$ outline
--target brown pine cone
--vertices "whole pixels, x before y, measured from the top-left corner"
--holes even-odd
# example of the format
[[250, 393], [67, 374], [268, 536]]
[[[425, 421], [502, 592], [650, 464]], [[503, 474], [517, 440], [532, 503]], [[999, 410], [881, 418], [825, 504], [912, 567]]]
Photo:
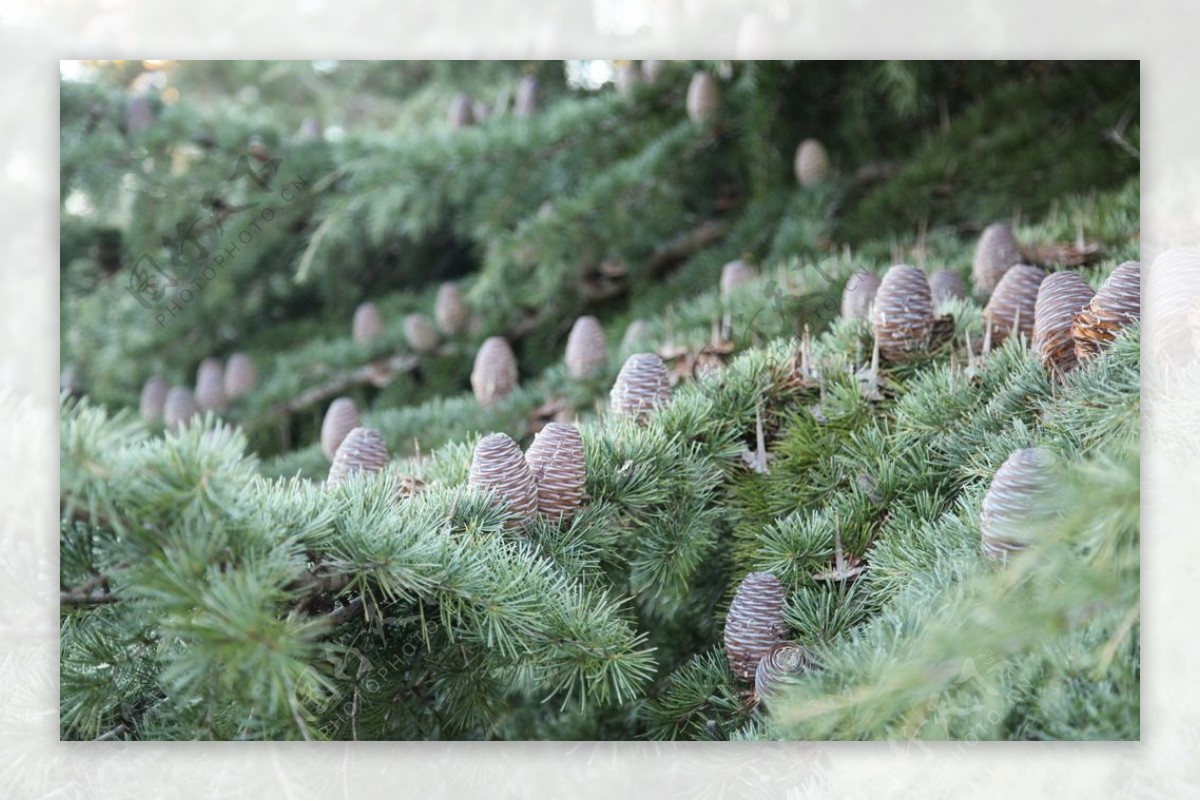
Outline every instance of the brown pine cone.
[[166, 430], [175, 431], [188, 423], [198, 412], [191, 390], [183, 386], [175, 386], [169, 390], [164, 401], [163, 414], [163, 419]]
[[614, 413], [634, 418], [639, 424], [645, 424], [652, 412], [664, 405], [670, 400], [672, 393], [669, 377], [665, 365], [660, 357], [653, 353], [641, 353], [630, 355], [619, 374], [610, 393], [610, 408]]
[[1082, 360], [1096, 355], [1114, 339], [1121, 328], [1140, 317], [1140, 262], [1130, 261], [1117, 266], [1087, 306], [1076, 316], [1072, 329], [1077, 358]]
[[533, 476], [519, 447], [510, 437], [502, 433], [493, 433], [482, 438], [476, 446], [469, 474], [469, 486], [493, 490], [507, 507], [512, 516], [506, 523], [506, 528], [515, 528], [522, 525], [533, 516], [538, 506], [538, 491]]
[[412, 313], [405, 316], [402, 325], [405, 336], [411, 349], [417, 353], [428, 353], [434, 350], [439, 343], [439, 337], [433, 323], [426, 314], [419, 313]]
[[965, 285], [957, 272], [949, 270], [942, 270], [933, 274], [929, 280], [930, 284], [933, 305], [935, 309], [945, 302], [952, 299], [964, 300], [967, 296]]
[[442, 332], [448, 335], [456, 334], [462, 331], [469, 317], [469, 312], [458, 285], [453, 283], [445, 283], [440, 286], [436, 296], [434, 314], [437, 325]]
[[783, 614], [785, 591], [778, 579], [769, 572], [754, 572], [746, 576], [738, 587], [728, 613], [724, 631], [724, 643], [730, 666], [736, 676], [746, 680], [753, 680], [759, 663], [786, 634], [787, 627]]
[[1032, 344], [1046, 368], [1056, 375], [1063, 375], [1075, 369], [1077, 361], [1072, 331], [1075, 318], [1092, 299], [1094, 292], [1084, 279], [1076, 273], [1063, 271], [1051, 274], [1042, 281], [1037, 296]]
[[156, 375], [149, 378], [144, 385], [140, 398], [139, 407], [139, 413], [143, 420], [151, 423], [160, 421], [163, 417], [165, 403], [169, 388], [165, 379], [161, 376]]
[[984, 323], [990, 330], [991, 348], [999, 347], [1011, 334], [1019, 333], [1024, 336], [1027, 343], [1032, 339], [1037, 298], [1040, 286], [1046, 275], [1040, 268], [1026, 265], [1015, 265], [1008, 270], [997, 285], [983, 313]]
[[841, 315], [843, 319], [854, 319], [869, 320], [872, 306], [881, 283], [881, 278], [877, 275], [864, 269], [860, 269], [851, 274], [847, 281], [843, 291], [841, 303]]
[[818, 184], [825, 180], [829, 172], [829, 160], [823, 145], [816, 139], [810, 138], [802, 141], [798, 147], [794, 157], [794, 173], [799, 184], [804, 187], [810, 187]]
[[754, 677], [756, 699], [761, 701], [769, 696], [791, 677], [801, 674], [811, 669], [814, 663], [810, 652], [802, 646], [793, 642], [777, 643], [759, 662]]
[[735, 260], [724, 265], [719, 282], [720, 295], [723, 301], [728, 301], [731, 291], [737, 286], [754, 280], [757, 276], [756, 270], [741, 260]]
[[569, 374], [577, 380], [589, 378], [599, 372], [607, 362], [607, 348], [603, 330], [597, 319], [593, 316], [588, 315], [578, 318], [572, 328], [567, 341], [565, 359]]
[[998, 469], [983, 500], [980, 522], [982, 548], [989, 559], [1002, 562], [1007, 560], [1009, 554], [1027, 547], [1033, 530], [1047, 512], [1043, 507], [1053, 477], [1051, 472], [1052, 462], [1048, 452], [1040, 448], [1023, 448], [1013, 452]]
[[326, 482], [328, 487], [337, 487], [357, 472], [376, 473], [387, 467], [390, 458], [385, 439], [379, 431], [370, 428], [356, 427], [347, 434], [337, 449]]
[[900, 264], [891, 267], [885, 275], [876, 293], [872, 313], [872, 322], [881, 356], [897, 364], [907, 362], [915, 355], [928, 349], [933, 326], [932, 303], [930, 287], [924, 272], [912, 266]]
[[983, 297], [989, 296], [995, 289], [1006, 272], [1021, 261], [1020, 248], [1011, 228], [1007, 224], [995, 223], [985, 227], [978, 242], [974, 258], [972, 276], [976, 291]]
[[518, 386], [518, 374], [515, 356], [506, 339], [499, 336], [492, 336], [485, 340], [477, 354], [470, 378], [474, 394], [479, 404], [487, 406], [496, 404], [509, 395]]
[[236, 399], [248, 394], [257, 384], [257, 373], [252, 360], [247, 354], [239, 352], [231, 355], [225, 368], [224, 381], [224, 392], [227, 399]]
[[569, 523], [581, 504], [584, 495], [586, 476], [586, 463], [583, 443], [577, 427], [571, 423], [549, 422], [535, 437], [525, 457], [537, 488], [537, 509], [541, 515], [565, 525]]
[[367, 302], [359, 305], [356, 309], [353, 317], [352, 330], [354, 341], [360, 344], [365, 344], [382, 335], [385, 330], [382, 318], [375, 304]]
[[333, 460], [338, 449], [342, 442], [349, 433], [360, 425], [360, 419], [355, 403], [350, 398], [341, 397], [334, 400], [329, 406], [323, 419], [320, 437], [321, 447], [328, 459]]
[[709, 72], [699, 71], [693, 75], [688, 88], [686, 100], [687, 115], [694, 124], [704, 124], [714, 119], [719, 111], [720, 103], [720, 92], [716, 80]]
[[195, 395], [195, 402], [200, 411], [223, 411], [226, 406], [226, 400], [224, 392], [224, 372], [221, 361], [211, 356], [202, 360], [197, 372]]

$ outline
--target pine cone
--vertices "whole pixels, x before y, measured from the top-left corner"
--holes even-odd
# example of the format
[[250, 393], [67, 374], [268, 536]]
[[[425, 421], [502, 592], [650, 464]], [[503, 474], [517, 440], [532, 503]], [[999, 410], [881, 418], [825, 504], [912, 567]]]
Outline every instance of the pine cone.
[[907, 362], [916, 354], [927, 350], [933, 326], [932, 299], [929, 284], [924, 272], [912, 266], [900, 264], [891, 267], [885, 275], [876, 293], [872, 313], [872, 323], [881, 355], [890, 361], [897, 363]]
[[448, 122], [451, 129], [456, 130], [472, 125], [475, 121], [471, 99], [465, 94], [458, 93], [452, 99], [448, 114]]
[[385, 329], [382, 318], [375, 304], [367, 302], [361, 304], [356, 308], [353, 318], [352, 328], [354, 341], [362, 345], [384, 334]]
[[1077, 358], [1082, 360], [1096, 355], [1114, 339], [1121, 328], [1140, 317], [1140, 262], [1130, 261], [1120, 265], [1112, 272], [1088, 305], [1076, 316], [1072, 329]]
[[586, 476], [586, 465], [583, 441], [576, 426], [569, 423], [549, 422], [536, 436], [525, 457], [536, 486], [538, 512], [549, 519], [568, 524], [581, 504], [584, 495]]
[[639, 319], [634, 319], [628, 326], [622, 338], [622, 349], [629, 348], [648, 336], [650, 331], [650, 326], [645, 320]]
[[519, 117], [531, 117], [537, 112], [539, 103], [538, 101], [539, 87], [536, 76], [529, 75], [522, 78], [517, 86], [514, 104], [514, 113]]
[[139, 412], [143, 420], [153, 423], [162, 419], [164, 414], [164, 406], [168, 393], [168, 384], [162, 376], [155, 375], [149, 378], [144, 385], [139, 402]]
[[630, 356], [623, 366], [610, 393], [610, 407], [614, 413], [634, 418], [639, 424], [644, 424], [652, 412], [670, 401], [672, 392], [665, 364], [656, 353], [638, 353]]
[[125, 129], [128, 134], [136, 134], [153, 127], [157, 120], [157, 112], [155, 104], [150, 95], [145, 93], [132, 96], [126, 102], [124, 119], [125, 123]]
[[485, 121], [492, 116], [492, 108], [490, 104], [481, 100], [477, 100], [472, 103], [472, 113], [473, 119], [476, 124], [481, 123]]
[[[1148, 299], [1154, 313], [1148, 320], [1144, 331], [1146, 351], [1167, 377], [1193, 362], [1200, 351], [1200, 327], [1191, 325], [1193, 301], [1200, 296], [1200, 248], [1181, 247], [1168, 250], [1156, 256], [1151, 268], [1151, 280], [1147, 281]], [[1160, 371], [1151, 371], [1151, 376]]]
[[714, 119], [719, 111], [720, 101], [720, 92], [716, 81], [710, 73], [703, 71], [699, 71], [693, 75], [687, 91], [686, 103], [687, 115], [694, 124], [704, 124]]
[[1010, 226], [1000, 223], [995, 223], [986, 227], [980, 237], [974, 257], [972, 276], [976, 291], [983, 297], [987, 297], [993, 292], [1008, 269], [1021, 261], [1020, 248]]
[[767, 572], [755, 572], [746, 576], [737, 589], [726, 619], [724, 634], [725, 647], [731, 668], [737, 677], [748, 680], [754, 679], [758, 664], [785, 635], [788, 629], [783, 616], [785, 593], [783, 586], [775, 576]]
[[1008, 553], [1026, 548], [1030, 540], [1030, 533], [1046, 510], [1042, 508], [1052, 480], [1050, 454], [1041, 448], [1025, 448], [1014, 451], [998, 469], [983, 500], [980, 522], [982, 547], [988, 558], [994, 561], [1006, 561]]
[[1013, 333], [1023, 334], [1027, 343], [1032, 339], [1037, 299], [1040, 286], [1046, 275], [1040, 268], [1026, 265], [1013, 265], [997, 285], [983, 313], [984, 323], [990, 329], [991, 347], [998, 347]]
[[166, 396], [163, 409], [163, 418], [166, 429], [172, 431], [177, 430], [188, 423], [198, 412], [191, 390], [183, 386], [175, 386], [170, 389]]
[[935, 309], [945, 302], [952, 299], [964, 300], [967, 296], [965, 285], [957, 272], [949, 270], [942, 270], [937, 272], [929, 279], [933, 305]]
[[439, 337], [433, 322], [424, 313], [412, 313], [405, 316], [402, 325], [405, 336], [412, 350], [418, 353], [428, 353], [434, 350], [439, 343]]
[[202, 360], [197, 372], [195, 395], [195, 401], [198, 408], [202, 411], [224, 411], [226, 404], [226, 400], [224, 392], [224, 373], [221, 361], [211, 356]]
[[804, 187], [811, 187], [820, 183], [825, 180], [829, 172], [829, 162], [827, 154], [823, 146], [818, 140], [810, 138], [802, 141], [798, 147], [794, 157], [794, 170], [796, 178], [800, 185]]
[[783, 642], [775, 645], [759, 662], [754, 675], [755, 695], [761, 701], [769, 696], [792, 676], [801, 674], [812, 668], [814, 663], [810, 652], [801, 645], [791, 642]]
[[584, 379], [595, 375], [607, 364], [607, 350], [604, 332], [597, 319], [592, 316], [582, 316], [576, 320], [569, 335], [566, 347], [565, 361], [571, 376], [578, 380]]
[[651, 84], [656, 83], [662, 71], [663, 62], [660, 60], [642, 60], [640, 67], [642, 77], [646, 83]]
[[360, 419], [355, 403], [350, 398], [341, 397], [334, 400], [329, 406], [323, 419], [320, 437], [321, 447], [328, 459], [333, 460], [338, 449], [342, 442], [351, 431], [360, 426]]
[[843, 319], [859, 319], [866, 320], [870, 318], [872, 306], [881, 283], [879, 276], [866, 270], [856, 270], [847, 280], [842, 296], [841, 309], [841, 315]]
[[524, 524], [538, 509], [538, 491], [533, 476], [519, 447], [508, 435], [501, 433], [492, 433], [480, 440], [475, 449], [469, 475], [469, 486], [494, 490], [513, 516], [506, 524], [506, 528], [514, 528]]
[[1092, 299], [1094, 292], [1084, 279], [1076, 273], [1063, 271], [1051, 274], [1041, 282], [1036, 303], [1032, 346], [1039, 355], [1045, 367], [1054, 374], [1063, 375], [1073, 370], [1077, 365], [1074, 341], [1072, 337], [1072, 327], [1076, 317]]
[[257, 384], [257, 374], [252, 360], [247, 354], [239, 352], [230, 356], [225, 369], [224, 380], [224, 392], [227, 399], [236, 399], [248, 394]]
[[510, 394], [518, 385], [518, 373], [515, 357], [507, 341], [501, 336], [493, 336], [485, 340], [477, 354], [470, 378], [475, 397], [480, 404], [487, 406], [497, 403]]
[[385, 439], [379, 431], [370, 428], [356, 427], [347, 434], [337, 449], [326, 482], [328, 487], [337, 487], [358, 472], [376, 473], [387, 467], [390, 459]]
[[722, 300], [727, 302], [732, 291], [737, 286], [757, 279], [757, 274], [753, 267], [740, 260], [735, 260], [724, 265], [719, 282], [720, 293]]
[[619, 94], [625, 97], [631, 97], [634, 88], [640, 81], [640, 74], [637, 67], [634, 62], [623, 62], [617, 67], [614, 79], [615, 87]]
[[469, 311], [465, 303], [458, 285], [453, 283], [445, 283], [440, 286], [436, 297], [434, 314], [437, 325], [444, 334], [451, 335], [459, 333], [463, 328], [469, 316]]

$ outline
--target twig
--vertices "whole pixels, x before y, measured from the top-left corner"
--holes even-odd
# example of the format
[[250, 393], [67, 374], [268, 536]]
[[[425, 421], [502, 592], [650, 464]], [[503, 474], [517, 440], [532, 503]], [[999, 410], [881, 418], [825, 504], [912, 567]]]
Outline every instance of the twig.
[[410, 354], [400, 354], [385, 360], [370, 363], [351, 370], [336, 374], [323, 383], [308, 389], [291, 399], [274, 406], [264, 414], [262, 420], [300, 411], [329, 397], [342, 393], [348, 389], [359, 384], [368, 383], [383, 368], [395, 372], [406, 372], [415, 368], [419, 363], [419, 358]]
[[127, 730], [127, 724], [119, 724], [119, 725], [95, 738], [94, 741], [103, 741], [119, 739]]
[[324, 616], [323, 619], [328, 621], [331, 625], [335, 626], [347, 621], [363, 610], [363, 599], [360, 597]]
[[77, 586], [60, 592], [60, 606], [86, 606], [113, 603], [119, 600], [107, 587], [109, 579], [107, 575], [97, 575]]

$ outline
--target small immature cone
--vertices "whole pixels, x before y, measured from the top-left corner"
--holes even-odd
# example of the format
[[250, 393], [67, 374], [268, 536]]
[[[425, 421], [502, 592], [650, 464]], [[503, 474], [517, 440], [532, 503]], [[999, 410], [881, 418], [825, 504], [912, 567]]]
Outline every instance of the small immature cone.
[[634, 88], [640, 80], [640, 75], [637, 67], [634, 62], [625, 62], [618, 66], [615, 74], [614, 83], [618, 93], [625, 97], [631, 96]]
[[350, 398], [341, 397], [334, 400], [327, 410], [323, 420], [320, 437], [321, 447], [327, 458], [332, 460], [342, 442], [351, 431], [360, 426], [360, 419], [355, 403]]
[[991, 347], [997, 347], [1011, 335], [1019, 333], [1029, 342], [1032, 338], [1036, 312], [1036, 305], [1040, 287], [1047, 274], [1039, 268], [1026, 265], [1015, 265], [1008, 270], [997, 285], [983, 313], [984, 323], [990, 329]]
[[1089, 303], [1077, 316], [1072, 328], [1077, 357], [1082, 360], [1096, 355], [1114, 339], [1121, 328], [1140, 317], [1140, 262], [1128, 261], [1115, 268]]
[[470, 378], [474, 394], [479, 403], [486, 406], [497, 403], [510, 394], [518, 385], [518, 374], [515, 356], [507, 341], [501, 336], [492, 336], [485, 340], [477, 354]]
[[480, 440], [476, 447], [469, 474], [469, 486], [486, 488], [495, 491], [514, 517], [505, 526], [509, 528], [518, 527], [531, 518], [538, 507], [538, 492], [533, 476], [519, 447], [508, 435], [501, 433], [492, 433]]
[[147, 94], [140, 94], [131, 97], [127, 100], [125, 108], [125, 128], [128, 134], [137, 134], [153, 126], [158, 118], [152, 98]]
[[525, 457], [537, 489], [537, 510], [543, 516], [567, 525], [582, 503], [586, 478], [586, 463], [583, 443], [577, 427], [571, 423], [549, 422], [536, 436]]
[[848, 279], [843, 292], [841, 306], [841, 315], [843, 319], [869, 319], [872, 306], [881, 283], [880, 276], [865, 270], [856, 270]]
[[761, 701], [769, 696], [790, 677], [803, 673], [812, 667], [813, 661], [810, 652], [799, 644], [790, 642], [776, 644], [761, 660], [756, 669], [754, 678], [755, 688], [755, 696]]
[[754, 268], [739, 259], [725, 264], [722, 270], [719, 285], [722, 301], [728, 301], [730, 294], [735, 287], [757, 279], [757, 273]]
[[439, 337], [434, 324], [427, 315], [420, 313], [412, 313], [403, 318], [403, 330], [410, 347], [417, 353], [427, 353], [435, 350], [439, 342]]
[[589, 378], [599, 372], [607, 362], [607, 348], [603, 328], [594, 316], [587, 315], [577, 319], [569, 335], [566, 347], [565, 361], [570, 375], [577, 380]]
[[438, 328], [447, 335], [457, 334], [463, 329], [469, 317], [469, 310], [463, 298], [460, 288], [454, 283], [444, 283], [439, 287], [435, 302], [434, 315]]
[[804, 187], [812, 187], [824, 181], [828, 174], [830, 165], [826, 151], [818, 140], [810, 138], [802, 141], [798, 147], [794, 159], [794, 170], [796, 178], [800, 185]]
[[720, 101], [720, 94], [716, 79], [709, 73], [702, 70], [693, 75], [689, 85], [686, 100], [687, 115], [692, 122], [698, 124], [703, 124], [713, 120], [719, 111]]
[[451, 129], [457, 130], [471, 125], [475, 122], [472, 103], [466, 94], [460, 93], [455, 95], [451, 101], [448, 116], [448, 122]]
[[163, 408], [163, 421], [167, 430], [176, 431], [199, 412], [190, 389], [184, 386], [175, 386], [170, 389], [166, 396]]
[[232, 400], [244, 396], [254, 388], [257, 382], [257, 373], [252, 360], [247, 354], [239, 352], [231, 355], [225, 367], [224, 382], [224, 390], [226, 398]]
[[477, 100], [472, 103], [472, 115], [475, 123], [480, 123], [486, 121], [492, 114], [492, 108], [490, 104], [485, 101]]
[[195, 393], [195, 400], [198, 408], [202, 411], [222, 411], [226, 405], [226, 400], [224, 390], [224, 371], [220, 360], [212, 357], [203, 359], [198, 369]]
[[966, 288], [958, 273], [950, 270], [940, 270], [929, 278], [933, 305], [935, 309], [945, 302], [952, 299], [964, 300], [967, 296]]
[[655, 353], [640, 353], [629, 356], [618, 376], [610, 393], [610, 406], [613, 412], [623, 416], [631, 417], [640, 424], [644, 424], [652, 412], [668, 402], [672, 394], [668, 373], [662, 359]]
[[1035, 308], [1032, 347], [1037, 352], [1045, 367], [1053, 373], [1063, 375], [1075, 369], [1077, 362], [1072, 330], [1075, 318], [1092, 299], [1094, 292], [1084, 279], [1076, 273], [1064, 271], [1051, 274], [1042, 281], [1039, 289]]
[[514, 104], [514, 113], [519, 117], [531, 117], [537, 112], [539, 105], [539, 88], [538, 81], [535, 76], [529, 75], [522, 78], [517, 86]]
[[981, 534], [982, 548], [989, 559], [1004, 562], [1010, 553], [1027, 547], [1037, 523], [1044, 518], [1048, 510], [1044, 508], [1045, 499], [1050, 489], [1052, 463], [1048, 452], [1040, 448], [1023, 448], [1013, 452], [998, 469], [984, 498], [981, 513]]
[[783, 613], [785, 594], [783, 586], [773, 574], [766, 572], [754, 572], [746, 576], [737, 589], [726, 619], [724, 634], [724, 643], [730, 666], [737, 677], [753, 681], [759, 663], [786, 634], [787, 628]]
[[1019, 262], [1021, 257], [1018, 243], [1010, 227], [1001, 223], [994, 223], [985, 228], [978, 242], [974, 258], [972, 276], [976, 291], [983, 297], [987, 297], [993, 292], [1008, 269]]
[[892, 266], [885, 275], [876, 293], [871, 318], [880, 353], [885, 358], [894, 363], [905, 363], [915, 355], [927, 350], [933, 328], [932, 295], [925, 273], [916, 267], [901, 264]]
[[356, 309], [353, 317], [352, 330], [354, 340], [361, 345], [367, 343], [383, 334], [385, 329], [382, 318], [375, 304], [366, 302], [359, 305]]
[[139, 412], [142, 419], [148, 422], [157, 422], [163, 418], [164, 406], [167, 396], [169, 387], [165, 379], [161, 376], [156, 375], [149, 378], [144, 385], [140, 398], [139, 407]]
[[359, 472], [376, 473], [382, 470], [388, 465], [390, 458], [385, 439], [379, 431], [370, 428], [356, 427], [347, 434], [337, 449], [326, 482], [329, 487], [339, 486], [351, 476]]
[[642, 60], [640, 67], [641, 75], [646, 83], [651, 84], [655, 83], [661, 74], [664, 63], [660, 60]]
[[647, 336], [650, 330], [649, 324], [645, 320], [639, 319], [634, 319], [628, 326], [622, 338], [622, 348], [628, 347], [643, 338]]

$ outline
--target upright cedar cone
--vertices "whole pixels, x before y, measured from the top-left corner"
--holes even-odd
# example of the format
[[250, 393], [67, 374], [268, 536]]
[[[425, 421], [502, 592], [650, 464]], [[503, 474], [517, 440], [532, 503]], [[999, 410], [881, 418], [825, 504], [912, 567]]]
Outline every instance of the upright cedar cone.
[[198, 412], [191, 390], [184, 386], [175, 386], [170, 389], [166, 396], [163, 409], [163, 419], [166, 429], [174, 431], [187, 424]]
[[222, 411], [226, 405], [226, 400], [224, 392], [224, 373], [221, 361], [211, 356], [202, 360], [197, 372], [195, 395], [196, 406], [202, 411]]
[[802, 646], [793, 642], [785, 642], [774, 645], [758, 664], [754, 675], [755, 695], [760, 701], [767, 697], [790, 677], [803, 673], [812, 667], [813, 661], [810, 652]]
[[385, 439], [379, 431], [370, 428], [356, 427], [347, 434], [337, 449], [326, 482], [329, 487], [339, 486], [352, 475], [361, 472], [376, 473], [382, 470], [388, 465], [390, 458]]
[[596, 317], [588, 315], [578, 318], [572, 328], [567, 341], [565, 359], [568, 370], [572, 377], [579, 380], [593, 376], [603, 368], [607, 361], [607, 347], [603, 330]]
[[1020, 333], [1029, 342], [1032, 337], [1040, 285], [1046, 276], [1045, 272], [1036, 267], [1025, 265], [1015, 265], [1008, 270], [997, 285], [983, 313], [984, 323], [990, 331], [991, 347], [999, 347], [1011, 334]]
[[1112, 272], [1087, 306], [1077, 316], [1072, 328], [1077, 357], [1081, 360], [1096, 355], [1114, 339], [1121, 328], [1140, 317], [1140, 262], [1130, 261], [1121, 264]]
[[624, 62], [618, 65], [614, 79], [615, 87], [620, 95], [624, 97], [629, 97], [632, 95], [634, 88], [640, 81], [640, 74], [637, 67], [634, 62]]
[[735, 287], [754, 280], [757, 276], [755, 269], [740, 259], [725, 264], [722, 270], [719, 284], [720, 294], [723, 301], [728, 301], [730, 294]]
[[1146, 321], [1143, 332], [1145, 349], [1164, 370], [1163, 378], [1172, 376], [1181, 368], [1193, 362], [1200, 351], [1200, 339], [1192, 333], [1200, 330], [1191, 324], [1193, 303], [1200, 294], [1200, 247], [1180, 247], [1166, 250], [1155, 257], [1151, 270], [1152, 279], [1147, 282], [1148, 300], [1155, 313]]
[[519, 447], [508, 435], [501, 433], [492, 433], [480, 440], [476, 447], [469, 474], [469, 486], [494, 490], [513, 516], [506, 524], [507, 528], [519, 527], [532, 517], [538, 506], [538, 491], [533, 476]]
[[714, 119], [719, 111], [720, 101], [720, 94], [716, 79], [709, 73], [701, 70], [693, 75], [689, 85], [686, 100], [687, 115], [694, 124], [704, 124]]
[[746, 576], [737, 589], [727, 616], [724, 632], [724, 642], [730, 665], [735, 675], [742, 679], [753, 680], [758, 664], [784, 636], [788, 630], [783, 615], [785, 591], [778, 579], [769, 572], [755, 572]]
[[476, 356], [470, 378], [474, 394], [479, 403], [486, 406], [497, 403], [510, 394], [518, 385], [518, 372], [514, 354], [506, 339], [499, 336], [492, 336], [485, 340]]
[[139, 413], [143, 420], [153, 423], [163, 419], [164, 407], [169, 387], [163, 376], [155, 375], [148, 379], [144, 385], [140, 398], [139, 407]]
[[666, 366], [656, 353], [641, 353], [631, 355], [624, 364], [610, 393], [610, 406], [613, 412], [630, 417], [640, 424], [644, 424], [654, 410], [666, 404], [670, 399], [672, 392]]
[[124, 119], [126, 133], [131, 135], [139, 133], [152, 127], [157, 122], [157, 113], [154, 102], [149, 94], [143, 93], [130, 97], [126, 102]]
[[457, 130], [471, 125], [475, 122], [472, 103], [469, 97], [462, 92], [454, 96], [451, 102], [448, 114], [448, 122], [451, 129]]
[[403, 320], [402, 326], [406, 338], [412, 350], [418, 353], [427, 353], [435, 350], [439, 342], [439, 337], [433, 322], [424, 313], [409, 313]]
[[802, 141], [797, 148], [794, 159], [794, 168], [795, 176], [800, 185], [804, 187], [811, 187], [824, 181], [828, 174], [830, 165], [826, 151], [818, 140], [810, 138]]
[[1094, 292], [1084, 279], [1076, 273], [1064, 271], [1051, 274], [1041, 282], [1036, 303], [1032, 346], [1041, 359], [1044, 366], [1053, 373], [1060, 375], [1068, 373], [1077, 366], [1075, 343], [1072, 337], [1072, 328], [1075, 318], [1092, 299]]
[[656, 82], [661, 74], [663, 63], [661, 60], [643, 60], [640, 66], [642, 77], [646, 83], [652, 84]]
[[255, 386], [257, 382], [257, 373], [252, 360], [247, 354], [239, 352], [231, 355], [225, 367], [224, 382], [224, 392], [227, 399], [237, 399], [249, 393]]
[[869, 319], [872, 306], [881, 283], [880, 276], [865, 270], [856, 270], [847, 280], [843, 293], [841, 305], [841, 315], [843, 319]]
[[543, 516], [566, 525], [572, 518], [583, 500], [586, 477], [586, 466], [583, 442], [576, 425], [570, 423], [550, 422], [536, 435], [525, 457], [536, 486], [538, 512]]
[[360, 419], [355, 403], [350, 398], [341, 397], [334, 400], [327, 410], [323, 420], [320, 437], [321, 447], [327, 458], [332, 460], [342, 442], [351, 431], [360, 426]]
[[916, 354], [927, 350], [933, 328], [932, 299], [930, 287], [924, 272], [916, 267], [901, 264], [890, 267], [876, 293], [871, 317], [881, 356], [895, 363], [907, 362]]
[[645, 320], [639, 319], [632, 320], [623, 335], [622, 342], [622, 349], [627, 348], [637, 343], [648, 336], [650, 332], [650, 326]]
[[933, 274], [929, 279], [933, 305], [935, 309], [948, 300], [955, 299], [961, 300], [966, 298], [967, 294], [965, 285], [957, 272], [949, 270], [942, 270]]
[[352, 327], [354, 340], [361, 345], [367, 343], [383, 334], [385, 329], [382, 318], [375, 304], [368, 301], [359, 305], [354, 312]]
[[472, 103], [472, 115], [475, 123], [480, 123], [486, 121], [492, 114], [492, 109], [490, 104], [482, 100], [477, 100]]
[[537, 112], [539, 104], [538, 96], [539, 92], [538, 80], [535, 76], [529, 75], [521, 78], [517, 86], [514, 104], [514, 113], [519, 117], [531, 117]]
[[460, 288], [454, 283], [444, 283], [439, 288], [436, 296], [434, 314], [437, 325], [442, 332], [448, 335], [459, 333], [468, 321], [469, 311], [464, 301]]
[[1037, 524], [1047, 516], [1046, 499], [1052, 488], [1051, 458], [1042, 448], [1025, 448], [1014, 451], [998, 469], [983, 500], [980, 523], [982, 547], [988, 558], [994, 561], [1006, 561], [1008, 554], [1027, 547]]
[[1019, 245], [1010, 227], [1001, 223], [994, 223], [985, 228], [978, 242], [974, 258], [972, 276], [976, 291], [983, 297], [987, 297], [993, 292], [1008, 269], [1019, 262], [1021, 258]]

